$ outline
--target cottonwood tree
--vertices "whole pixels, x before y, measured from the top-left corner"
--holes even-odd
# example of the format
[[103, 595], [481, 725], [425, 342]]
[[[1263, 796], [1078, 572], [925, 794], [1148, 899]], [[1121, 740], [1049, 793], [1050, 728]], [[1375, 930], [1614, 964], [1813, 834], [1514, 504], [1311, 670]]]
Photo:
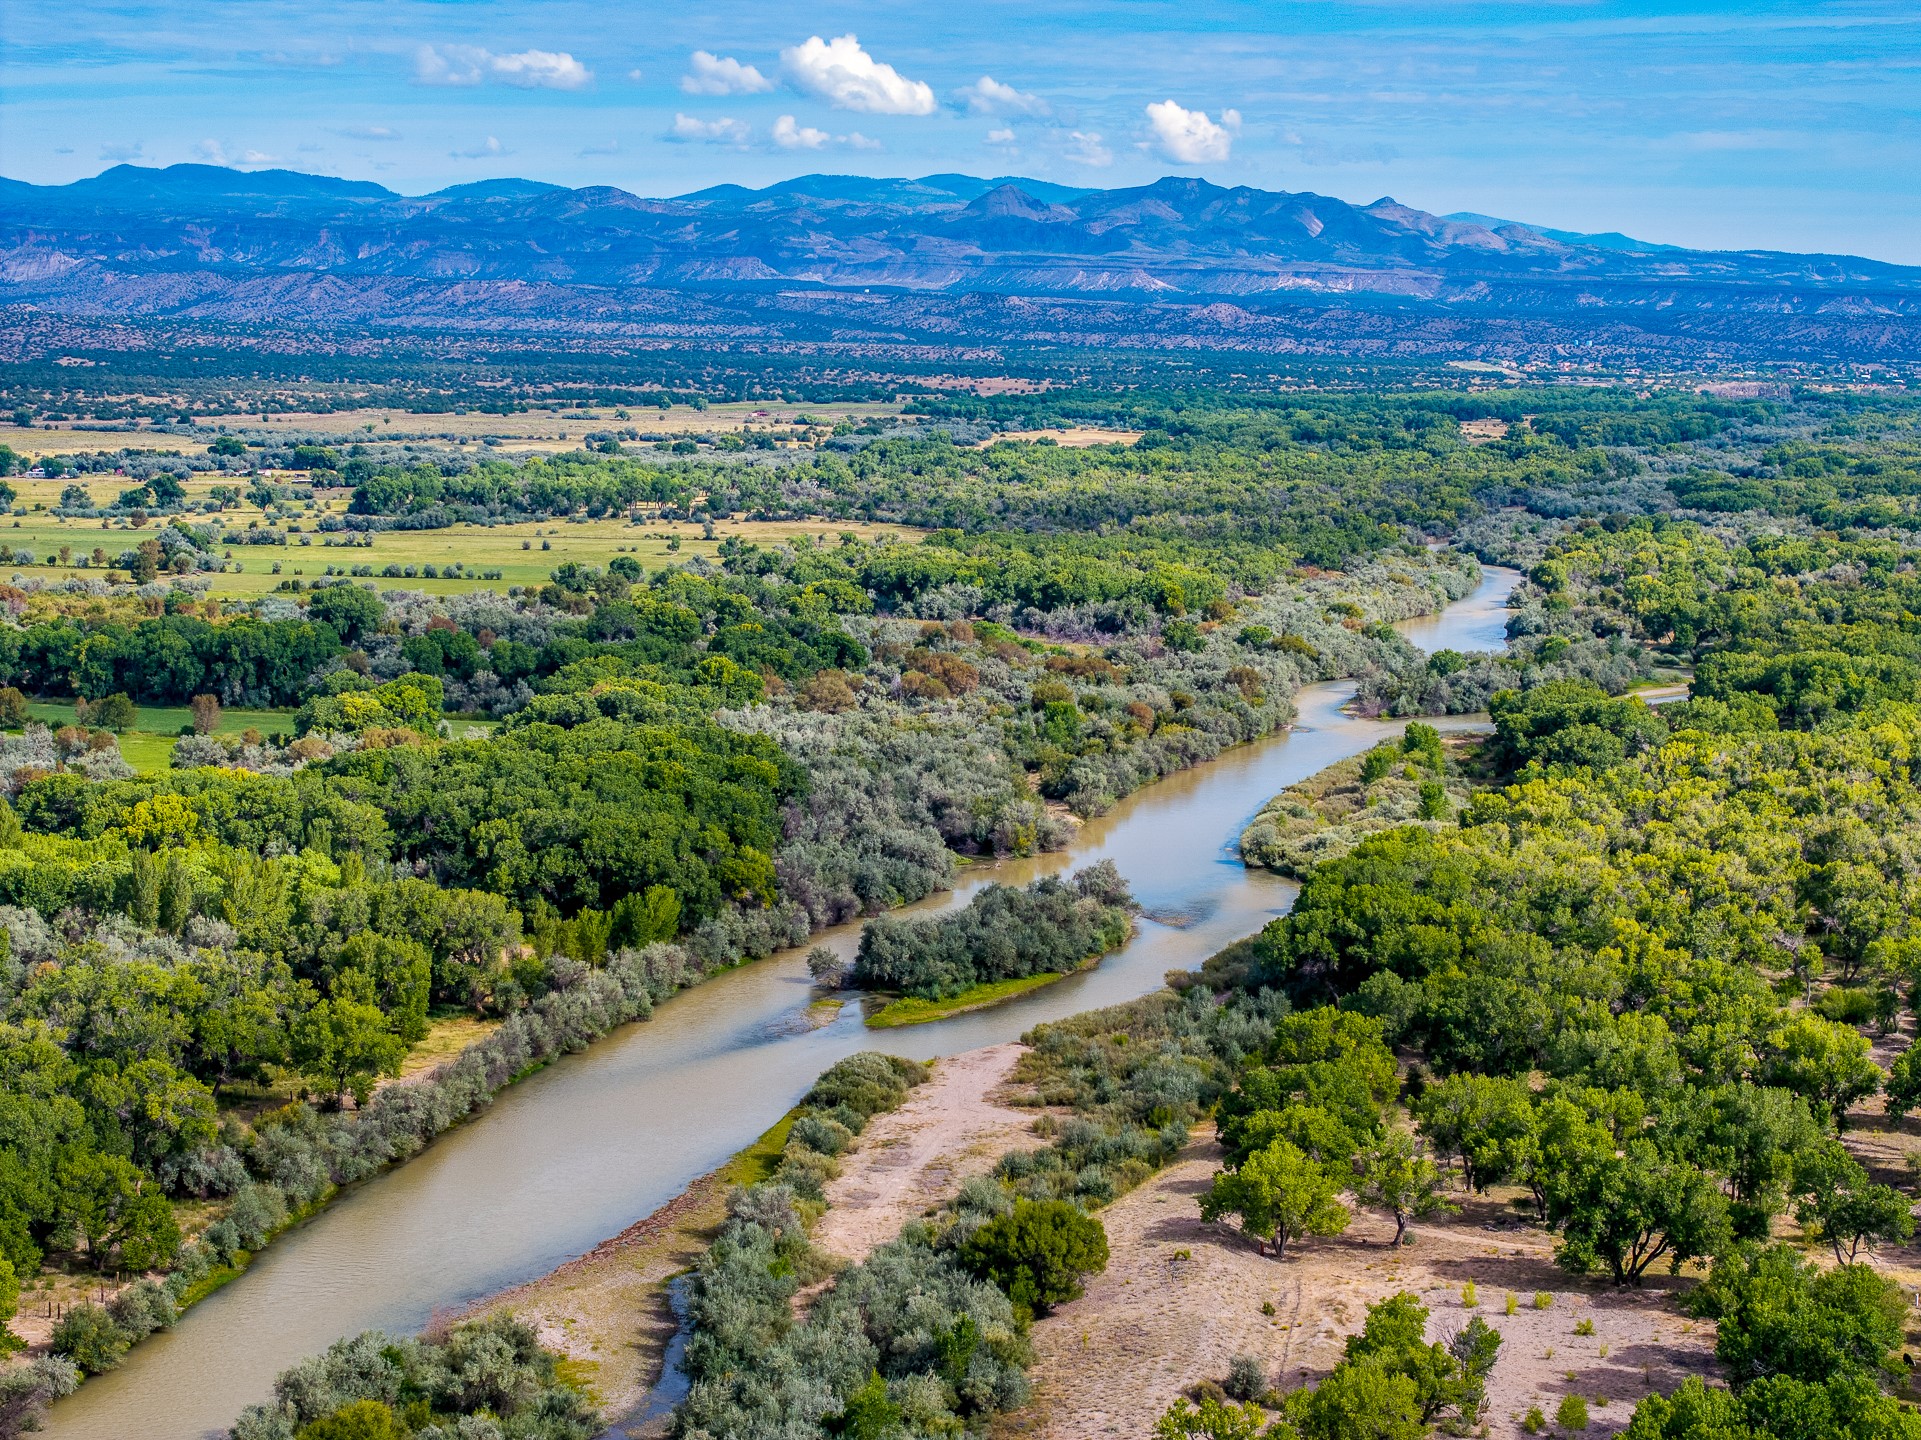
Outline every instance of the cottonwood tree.
[[387, 1017], [375, 1004], [349, 994], [321, 1000], [293, 1022], [293, 1060], [304, 1076], [320, 1083], [324, 1094], [337, 1100], [351, 1093], [358, 1103], [365, 1103], [377, 1075], [397, 1074], [407, 1046], [394, 1032]]
[[1533, 1121], [1532, 1096], [1524, 1080], [1465, 1073], [1454, 1075], [1429, 1089], [1416, 1106], [1422, 1132], [1439, 1153], [1458, 1155], [1468, 1187], [1478, 1192], [1513, 1175], [1521, 1168], [1527, 1156]]
[[1810, 1148], [1797, 1160], [1794, 1184], [1800, 1195], [1794, 1214], [1812, 1238], [1830, 1244], [1837, 1264], [1852, 1264], [1879, 1243], [1901, 1243], [1913, 1237], [1915, 1226], [1908, 1199], [1890, 1186], [1871, 1183], [1868, 1172], [1832, 1137]]
[[1310, 1235], [1335, 1235], [1345, 1230], [1352, 1215], [1337, 1199], [1342, 1186], [1329, 1171], [1286, 1140], [1278, 1140], [1248, 1158], [1237, 1171], [1223, 1171], [1215, 1176], [1211, 1190], [1201, 1197], [1201, 1215], [1209, 1223], [1227, 1214], [1239, 1214], [1243, 1231], [1274, 1245], [1276, 1258], [1284, 1257], [1289, 1239]]
[[1768, 1032], [1763, 1048], [1762, 1077], [1767, 1083], [1784, 1087], [1806, 1097], [1818, 1116], [1830, 1120], [1838, 1130], [1845, 1128], [1847, 1109], [1880, 1088], [1883, 1073], [1871, 1062], [1869, 1041], [1854, 1028], [1802, 1011]]
[[1420, 1219], [1437, 1212], [1459, 1210], [1442, 1193], [1443, 1177], [1430, 1158], [1417, 1154], [1412, 1137], [1396, 1130], [1359, 1158], [1355, 1194], [1364, 1206], [1387, 1211], [1396, 1222], [1396, 1232], [1390, 1244], [1398, 1246], [1402, 1242], [1410, 1219]]
[[1648, 1140], [1634, 1140], [1622, 1152], [1588, 1164], [1554, 1195], [1549, 1217], [1563, 1232], [1555, 1261], [1576, 1275], [1605, 1267], [1616, 1285], [1639, 1284], [1651, 1264], [1665, 1256], [1674, 1270], [1689, 1259], [1715, 1254], [1733, 1240], [1727, 1200], [1709, 1176], [1689, 1163], [1666, 1158]]

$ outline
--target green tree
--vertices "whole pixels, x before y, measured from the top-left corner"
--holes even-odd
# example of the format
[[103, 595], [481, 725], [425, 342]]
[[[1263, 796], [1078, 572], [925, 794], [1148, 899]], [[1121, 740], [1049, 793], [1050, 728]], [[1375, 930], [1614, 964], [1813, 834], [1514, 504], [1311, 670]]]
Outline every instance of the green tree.
[[1291, 1103], [1279, 1109], [1257, 1109], [1245, 1114], [1236, 1114], [1221, 1127], [1221, 1138], [1229, 1166], [1236, 1166], [1277, 1139], [1285, 1139], [1319, 1163], [1337, 1169], [1348, 1164], [1358, 1147], [1354, 1133], [1324, 1107]]
[[1065, 1200], [1020, 1200], [1011, 1212], [993, 1218], [965, 1242], [958, 1253], [963, 1263], [976, 1274], [996, 1284], [1022, 1311], [1044, 1314], [1055, 1305], [1081, 1295], [1084, 1277], [1105, 1270], [1109, 1247], [1102, 1224]]
[[1462, 1073], [1429, 1088], [1415, 1106], [1422, 1132], [1439, 1153], [1459, 1155], [1468, 1187], [1481, 1192], [1490, 1184], [1506, 1180], [1522, 1169], [1528, 1155], [1534, 1122], [1532, 1096], [1524, 1080]]
[[25, 1344], [8, 1327], [18, 1311], [20, 1284], [13, 1264], [4, 1255], [0, 1255], [0, 1359], [21, 1349]]
[[1887, 1112], [1898, 1119], [1921, 1106], [1921, 1044], [1910, 1044], [1891, 1065], [1886, 1084]]
[[121, 1137], [137, 1164], [153, 1170], [164, 1157], [211, 1145], [217, 1136], [216, 1106], [210, 1090], [163, 1059], [146, 1057], [119, 1068], [101, 1065], [87, 1079], [85, 1100], [103, 1130]]
[[407, 1047], [393, 1031], [387, 1016], [371, 1001], [350, 995], [322, 999], [294, 1021], [292, 1029], [292, 1059], [303, 1075], [317, 1084], [323, 1094], [337, 1099], [352, 1093], [357, 1103], [364, 1103], [377, 1076], [397, 1074]]
[[1376, 1360], [1363, 1360], [1339, 1364], [1329, 1376], [1314, 1388], [1298, 1391], [1288, 1397], [1285, 1412], [1303, 1440], [1423, 1440], [1430, 1428], [1422, 1418], [1417, 1384], [1406, 1375], [1393, 1372]]
[[1832, 1137], [1804, 1150], [1795, 1167], [1795, 1188], [1800, 1195], [1795, 1216], [1812, 1238], [1830, 1245], [1838, 1265], [1850, 1264], [1880, 1243], [1902, 1243], [1913, 1237], [1915, 1227], [1908, 1199], [1890, 1186], [1871, 1183], [1866, 1170]]
[[1361, 1331], [1346, 1341], [1344, 1364], [1370, 1361], [1392, 1374], [1405, 1376], [1415, 1384], [1419, 1414], [1424, 1424], [1433, 1424], [1445, 1416], [1455, 1416], [1462, 1425], [1475, 1424], [1484, 1405], [1486, 1383], [1498, 1355], [1502, 1337], [1478, 1315], [1445, 1342], [1427, 1342], [1424, 1335], [1430, 1311], [1411, 1292], [1400, 1292], [1370, 1306]]
[[1225, 1402], [1203, 1394], [1197, 1407], [1182, 1396], [1156, 1421], [1153, 1432], [1156, 1440], [1291, 1440], [1294, 1432], [1284, 1421], [1269, 1422], [1259, 1404]]
[[1652, 1394], [1640, 1401], [1624, 1434], [1627, 1440], [1751, 1440], [1744, 1409], [1737, 1397], [1725, 1388], [1707, 1386], [1698, 1376], [1689, 1376], [1672, 1395]]
[[1300, 1236], [1338, 1234], [1345, 1230], [1352, 1216], [1336, 1199], [1343, 1186], [1323, 1167], [1286, 1140], [1276, 1140], [1263, 1150], [1249, 1156], [1238, 1170], [1216, 1173], [1210, 1191], [1200, 1198], [1202, 1220], [1212, 1223], [1227, 1214], [1239, 1214], [1244, 1232], [1274, 1243], [1276, 1258], [1283, 1257], [1289, 1240]]
[[1397, 1226], [1391, 1245], [1400, 1245], [1410, 1219], [1421, 1219], [1438, 1212], [1459, 1209], [1444, 1197], [1440, 1172], [1430, 1159], [1416, 1153], [1412, 1137], [1401, 1131], [1394, 1131], [1360, 1157], [1355, 1195], [1363, 1205], [1389, 1212]]
[[1878, 1090], [1883, 1076], [1870, 1058], [1869, 1040], [1852, 1028], [1803, 1010], [1768, 1032], [1763, 1048], [1762, 1074], [1766, 1083], [1780, 1086], [1806, 1097], [1818, 1115], [1844, 1129], [1848, 1107]]
[[1707, 1280], [1688, 1297], [1691, 1310], [1717, 1322], [1717, 1355], [1737, 1389], [1766, 1376], [1784, 1376], [1811, 1383], [1825, 1383], [1838, 1375], [1874, 1376], [1891, 1367], [1902, 1341], [1909, 1307], [1901, 1285], [1858, 1263], [1824, 1271], [1783, 1243], [1761, 1250], [1747, 1248], [1718, 1257]]
[[120, 734], [137, 727], [138, 721], [138, 712], [131, 699], [124, 693], [113, 693], [89, 705], [87, 713], [88, 723]]
[[1586, 1165], [1552, 1200], [1549, 1219], [1561, 1229], [1562, 1240], [1556, 1251], [1556, 1262], [1577, 1275], [1604, 1267], [1616, 1284], [1638, 1284], [1651, 1264], [1665, 1255], [1674, 1271], [1687, 1260], [1717, 1253], [1733, 1238], [1726, 1199], [1705, 1173], [1684, 1162], [1666, 1159], [1646, 1140], [1633, 1140], [1619, 1153]]
[[171, 1262], [180, 1245], [180, 1235], [171, 1209], [156, 1183], [124, 1158], [79, 1150], [62, 1159], [55, 1176], [61, 1220], [95, 1268], [134, 1272], [160, 1268]]
[[351, 584], [336, 584], [314, 592], [307, 605], [310, 616], [331, 626], [343, 643], [354, 646], [376, 631], [385, 618], [385, 606], [374, 592]]
[[1820, 1132], [1805, 1098], [1788, 1090], [1741, 1083], [1726, 1087], [1708, 1097], [1703, 1138], [1708, 1148], [1701, 1158], [1725, 1175], [1730, 1195], [1741, 1213], [1736, 1217], [1748, 1230], [1764, 1231], [1766, 1219], [1783, 1209], [1798, 1157], [1819, 1139]]
[[1535, 1106], [1530, 1117], [1530, 1132], [1519, 1168], [1519, 1177], [1529, 1189], [1540, 1217], [1546, 1219], [1554, 1193], [1574, 1175], [1614, 1154], [1618, 1141], [1607, 1125], [1596, 1119], [1588, 1108], [1565, 1093], [1554, 1093]]

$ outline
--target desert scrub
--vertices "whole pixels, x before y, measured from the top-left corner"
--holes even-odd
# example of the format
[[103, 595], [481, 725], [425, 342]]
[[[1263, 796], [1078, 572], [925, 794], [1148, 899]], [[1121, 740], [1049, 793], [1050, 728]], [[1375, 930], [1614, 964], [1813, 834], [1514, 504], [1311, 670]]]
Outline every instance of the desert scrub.
[[229, 1440], [292, 1440], [296, 1435], [391, 1436], [427, 1431], [442, 1434], [510, 1434], [530, 1440], [569, 1440], [599, 1432], [600, 1418], [580, 1390], [561, 1375], [557, 1358], [540, 1346], [532, 1329], [509, 1316], [493, 1316], [456, 1326], [442, 1336], [399, 1339], [373, 1331], [340, 1341], [282, 1374], [275, 1382], [275, 1400], [246, 1409], [229, 1433]]
[[1223, 1384], [1224, 1391], [1232, 1399], [1245, 1402], [1258, 1400], [1267, 1390], [1265, 1367], [1258, 1357], [1240, 1352], [1230, 1359], [1227, 1376]]
[[[957, 1253], [957, 1237], [916, 1221], [860, 1264], [841, 1271], [801, 1319], [792, 1302], [802, 1286], [833, 1272], [808, 1239], [808, 1226], [823, 1204], [820, 1180], [873, 1116], [898, 1106], [926, 1074], [925, 1066], [868, 1052], [835, 1064], [811, 1088], [790, 1128], [780, 1164], [766, 1183], [736, 1189], [729, 1198], [729, 1218], [689, 1279], [687, 1312], [691, 1333], [683, 1365], [693, 1385], [675, 1419], [676, 1433], [826, 1435], [821, 1418], [860, 1410], [931, 1434], [958, 1430], [1025, 1401], [1028, 1351], [1014, 1304], [1001, 1289], [973, 1275]], [[1000, 1186], [976, 1176], [962, 1188], [987, 1211], [1010, 1216], [1014, 1209]]]
[[1584, 1431], [1589, 1425], [1588, 1407], [1584, 1398], [1577, 1394], [1570, 1393], [1562, 1399], [1556, 1411], [1555, 1422], [1558, 1428], [1565, 1431]]

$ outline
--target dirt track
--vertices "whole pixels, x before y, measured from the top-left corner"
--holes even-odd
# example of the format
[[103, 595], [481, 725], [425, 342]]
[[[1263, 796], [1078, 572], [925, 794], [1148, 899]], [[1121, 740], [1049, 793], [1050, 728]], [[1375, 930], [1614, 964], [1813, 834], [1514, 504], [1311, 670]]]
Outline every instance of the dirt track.
[[987, 1172], [1004, 1152], [1043, 1144], [1031, 1131], [1038, 1111], [1003, 1106], [995, 1098], [1024, 1047], [1013, 1041], [935, 1061], [934, 1077], [915, 1089], [902, 1107], [871, 1120], [853, 1151], [842, 1159], [840, 1176], [825, 1186], [829, 1208], [812, 1232], [816, 1247], [855, 1262], [898, 1234], [903, 1224], [952, 1196], [967, 1177]]
[[[1577, 1391], [1590, 1402], [1590, 1433], [1609, 1434], [1626, 1427], [1635, 1402], [1651, 1389], [1671, 1389], [1690, 1373], [1712, 1373], [1712, 1327], [1687, 1321], [1672, 1305], [1674, 1283], [1661, 1274], [1639, 1292], [1575, 1283], [1551, 1264], [1551, 1238], [1511, 1221], [1512, 1210], [1496, 1200], [1477, 1200], [1445, 1223], [1415, 1226], [1416, 1246], [1390, 1251], [1391, 1221], [1361, 1211], [1341, 1238], [1306, 1241], [1283, 1262], [1262, 1255], [1238, 1231], [1199, 1220], [1198, 1199], [1221, 1160], [1210, 1132], [1199, 1132], [1183, 1158], [1099, 1214], [1109, 1235], [1112, 1262], [1083, 1295], [1035, 1325], [1034, 1401], [996, 1425], [998, 1436], [1031, 1435], [1056, 1440], [1142, 1435], [1181, 1391], [1203, 1378], [1223, 1379], [1232, 1355], [1249, 1352], [1267, 1364], [1271, 1384], [1289, 1390], [1317, 1380], [1338, 1360], [1345, 1337], [1359, 1328], [1367, 1305], [1405, 1288], [1431, 1308], [1430, 1338], [1441, 1338], [1468, 1320], [1460, 1287], [1476, 1283], [1479, 1313], [1505, 1337], [1490, 1388], [1489, 1435], [1518, 1437], [1527, 1408], [1538, 1403], [1550, 1418], [1563, 1395]], [[1549, 1309], [1532, 1308], [1536, 1291], [1551, 1293]], [[1517, 1295], [1517, 1313], [1504, 1314], [1508, 1292]], [[1574, 1334], [1583, 1319], [1593, 1322], [1593, 1336]]]

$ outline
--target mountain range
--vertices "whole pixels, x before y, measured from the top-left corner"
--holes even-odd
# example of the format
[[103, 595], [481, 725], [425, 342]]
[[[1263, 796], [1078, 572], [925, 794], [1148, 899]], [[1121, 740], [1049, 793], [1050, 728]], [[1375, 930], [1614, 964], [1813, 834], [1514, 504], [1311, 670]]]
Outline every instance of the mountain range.
[[1648, 335], [1705, 334], [1800, 355], [1888, 358], [1921, 354], [1921, 269], [1838, 255], [1706, 251], [1537, 227], [1477, 214], [1434, 215], [1385, 198], [1363, 206], [1315, 193], [1275, 192], [1172, 176], [1142, 187], [1088, 190], [1023, 178], [932, 175], [913, 180], [812, 175], [757, 190], [726, 184], [671, 198], [648, 198], [610, 187], [567, 188], [528, 180], [486, 181], [410, 197], [375, 184], [274, 170], [244, 172], [197, 164], [155, 169], [123, 165], [61, 187], [0, 180], [0, 304], [82, 316], [200, 321], [534, 329], [585, 324], [643, 333], [746, 331], [824, 331], [951, 342], [968, 315], [983, 317], [980, 339], [1048, 339], [1004, 319], [1089, 305], [1095, 331], [1127, 331], [1115, 307], [1140, 318], [1139, 340], [1166, 331], [1169, 312], [1194, 316], [1194, 335], [1225, 334], [1262, 349], [1326, 327], [1327, 311], [1361, 309], [1412, 331], [1441, 316], [1489, 332], [1531, 325], [1554, 346], [1624, 325]]

